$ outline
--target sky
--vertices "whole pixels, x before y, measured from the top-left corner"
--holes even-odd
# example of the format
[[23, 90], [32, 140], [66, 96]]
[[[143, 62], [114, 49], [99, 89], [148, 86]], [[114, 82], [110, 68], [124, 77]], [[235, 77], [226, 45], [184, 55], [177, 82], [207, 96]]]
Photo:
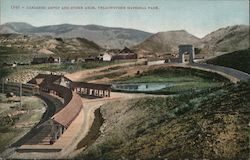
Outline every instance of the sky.
[[[211, 32], [219, 28], [232, 25], [243, 24], [249, 25], [249, 0], [0, 0], [1, 11], [0, 20], [0, 25], [9, 22], [26, 22], [35, 26], [39, 26], [61, 24], [65, 23], [82, 25], [93, 24], [111, 27], [117, 27], [138, 29], [153, 33], [172, 30], [179, 30], [183, 29], [198, 37], [202, 37]], [[131, 9], [129, 7], [138, 7]], [[106, 8], [108, 7], [115, 7], [113, 8]]]

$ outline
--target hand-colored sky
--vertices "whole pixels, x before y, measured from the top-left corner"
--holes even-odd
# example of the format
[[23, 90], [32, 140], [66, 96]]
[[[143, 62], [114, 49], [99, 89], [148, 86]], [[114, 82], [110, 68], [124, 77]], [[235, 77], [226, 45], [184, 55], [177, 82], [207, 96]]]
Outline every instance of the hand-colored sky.
[[[189, 32], [199, 37], [201, 37], [208, 33], [221, 27], [225, 27], [230, 25], [243, 24], [249, 25], [249, 0], [1, 0], [1, 24], [8, 22], [26, 22], [36, 26], [59, 24], [65, 23], [86, 25], [87, 24], [94, 24], [112, 27], [116, 27], [133, 28], [155, 33], [162, 31], [185, 29]], [[27, 6], [76, 6], [96, 6], [95, 10], [66, 10], [58, 9], [60, 10], [37, 9], [26, 9]], [[158, 6], [159, 9], [153, 10], [148, 9], [144, 10], [139, 9], [135, 10], [118, 10], [114, 9], [102, 10], [98, 9], [98, 6], [137, 6], [144, 7], [151, 6]], [[23, 9], [11, 9], [11, 5], [20, 5]]]

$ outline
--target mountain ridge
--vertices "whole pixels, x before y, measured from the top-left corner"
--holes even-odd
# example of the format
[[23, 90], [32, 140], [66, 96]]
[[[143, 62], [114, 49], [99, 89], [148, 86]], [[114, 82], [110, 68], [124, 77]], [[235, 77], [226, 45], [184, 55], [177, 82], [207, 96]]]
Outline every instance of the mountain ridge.
[[107, 49], [120, 49], [127, 47], [135, 49], [139, 54], [146, 55], [150, 55], [157, 56], [161, 54], [178, 53], [178, 44], [193, 44], [197, 48], [201, 49], [202, 53], [225, 52], [230, 52], [243, 49], [249, 48], [249, 25], [236, 25], [223, 27], [216, 30], [208, 34], [201, 38], [194, 36], [184, 29], [180, 30], [175, 30], [155, 33], [155, 34], [135, 29], [126, 28], [118, 27], [108, 27], [94, 24], [84, 25], [69, 24], [67, 23], [55, 25], [48, 25], [44, 26], [36, 27], [24, 22], [13, 22], [0, 25], [0, 34], [6, 33], [21, 34], [33, 35], [40, 36], [51, 36], [55, 38], [61, 37], [64, 39], [68, 39], [80, 37], [94, 42], [102, 48]]
[[232, 26], [228, 26], [220, 28], [208, 34], [201, 39], [201, 41], [198, 46], [209, 52], [213, 51], [222, 52], [232, 52], [238, 50], [246, 49], [249, 48], [249, 38], [250, 33], [249, 26], [247, 25], [236, 25]]
[[0, 54], [7, 54], [5, 53], [12, 54], [20, 53], [31, 54], [48, 54], [48, 55], [52, 54], [68, 56], [79, 56], [96, 55], [100, 54], [98, 53], [103, 50], [102, 48], [93, 42], [88, 40], [84, 38], [70, 38], [66, 39], [60, 38], [55, 38], [51, 36], [39, 36], [35, 35], [29, 36], [31, 35], [15, 34], [0, 34]]
[[155, 56], [158, 56], [158, 54], [162, 54], [177, 53], [178, 51], [178, 45], [183, 44], [192, 44], [199, 43], [197, 42], [201, 39], [189, 33], [185, 30], [172, 30], [174, 31], [159, 32], [151, 36], [143, 42], [140, 44], [134, 47], [140, 54], [145, 55], [151, 54], [155, 54]]
[[231, 52], [235, 51], [249, 48], [249, 25], [235, 25], [233, 26], [229, 26], [218, 29], [208, 34], [201, 38], [196, 37], [185, 30], [178, 30], [162, 32], [159, 32], [150, 36], [150, 37], [140, 44], [134, 47], [138, 53], [144, 56], [149, 55], [159, 56], [160, 55], [174, 53], [174, 54], [178, 53], [178, 45], [183, 44], [192, 44], [196, 48], [200, 49], [200, 53], [211, 54], [217, 52]]
[[81, 25], [67, 24], [49, 25], [37, 27], [32, 27], [24, 29], [14, 29], [16, 28], [9, 25], [11, 24], [17, 28], [24, 22], [13, 22], [0, 25], [0, 34], [9, 33], [33, 34], [40, 35], [49, 35], [55, 37], [70, 38], [74, 38], [78, 37], [87, 39], [94, 42], [103, 48], [109, 49], [112, 48], [117, 48], [121, 49], [126, 46], [131, 47], [142, 42], [152, 34], [152, 33], [147, 32], [136, 29], [125, 28], [119, 27], [108, 27], [97, 25], [92, 24], [86, 25]]

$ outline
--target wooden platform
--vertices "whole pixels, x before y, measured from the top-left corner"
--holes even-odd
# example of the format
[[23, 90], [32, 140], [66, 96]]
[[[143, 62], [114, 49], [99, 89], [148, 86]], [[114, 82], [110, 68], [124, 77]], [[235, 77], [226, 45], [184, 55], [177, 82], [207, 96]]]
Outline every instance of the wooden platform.
[[45, 126], [40, 133], [39, 133], [33, 137], [26, 143], [18, 148], [17, 149], [18, 152], [59, 152], [71, 145], [74, 141], [81, 130], [81, 126], [83, 125], [84, 120], [84, 116], [83, 109], [82, 109], [79, 114], [76, 118], [71, 124], [61, 137], [53, 144], [49, 144], [49, 128]]

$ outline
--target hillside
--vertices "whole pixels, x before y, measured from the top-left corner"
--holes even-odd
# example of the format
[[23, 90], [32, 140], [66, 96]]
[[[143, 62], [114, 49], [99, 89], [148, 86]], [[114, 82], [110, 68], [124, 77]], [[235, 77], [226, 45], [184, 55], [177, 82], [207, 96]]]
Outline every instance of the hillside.
[[84, 159], [175, 159], [247, 159], [249, 155], [248, 148], [248, 135], [247, 126], [249, 122], [249, 108], [250, 84], [241, 84], [239, 85], [229, 85], [208, 91], [204, 93], [183, 95], [178, 97], [159, 97], [143, 98], [121, 101], [111, 102], [101, 107], [101, 112], [105, 120], [101, 130], [101, 136], [77, 158]]
[[198, 43], [198, 42], [200, 39], [192, 35], [184, 30], [176, 30], [178, 31], [174, 31], [160, 32], [155, 34], [150, 37], [142, 43], [134, 47], [138, 52], [144, 55], [155, 54], [159, 53], [158, 54], [178, 52], [178, 45], [183, 44], [193, 44]]
[[249, 26], [243, 25], [237, 25], [233, 26], [229, 26], [224, 28], [221, 28], [209, 34], [202, 38], [199, 44], [201, 48], [202, 48], [207, 51], [212, 52], [216, 51], [217, 52], [231, 52], [235, 51], [249, 48]]
[[200, 39], [187, 32], [184, 30], [160, 32], [153, 35], [140, 44], [134, 47], [142, 56], [151, 56], [155, 57], [164, 54], [170, 54], [178, 52], [178, 45], [183, 44], [193, 44], [197, 48], [201, 49], [200, 53], [206, 54], [210, 53], [211, 54], [217, 52], [230, 52], [249, 48], [249, 26], [243, 25], [237, 25], [233, 26], [229, 26], [224, 28], [221, 28], [211, 33]]
[[245, 49], [247, 50], [243, 50], [237, 51], [219, 56], [215, 58], [208, 60], [207, 59], [207, 63], [228, 67], [236, 69], [247, 73], [250, 74], [250, 49]]
[[21, 22], [14, 22], [10, 23], [6, 23], [2, 25], [0, 25], [0, 33], [3, 34], [9, 34], [18, 33], [22, 33], [26, 32], [35, 28], [35, 27], [27, 23]]
[[96, 53], [102, 49], [98, 45], [93, 42], [83, 38], [74, 38], [66, 39], [58, 38], [54, 38], [50, 36], [36, 36], [32, 35], [32, 36], [28, 35], [28, 36], [20, 34], [0, 34], [0, 55], [7, 54], [28, 54], [26, 53], [33, 54], [49, 54], [66, 55], [70, 56], [79, 55], [93, 54]]
[[103, 48], [107, 48], [108, 49], [112, 48], [117, 48], [121, 49], [125, 47], [125, 46], [130, 47], [138, 44], [142, 42], [152, 34], [150, 33], [133, 29], [117, 28], [100, 26], [96, 25], [74, 25], [70, 24], [52, 25], [48, 26], [34, 27], [28, 24], [24, 23], [20, 23], [14, 22], [16, 23], [7, 23], [0, 26], [0, 34], [7, 33], [16, 33], [41, 35], [49, 35], [55, 37], [68, 38], [72, 38], [79, 37], [87, 39], [94, 42]]
[[47, 106], [45, 102], [41, 99], [35, 96], [31, 97], [23, 96], [22, 99], [22, 110], [20, 110], [19, 97], [8, 97], [4, 94], [0, 93], [0, 153], [1, 159], [4, 155], [3, 151], [7, 149], [10, 145], [17, 141], [23, 136], [29, 132], [43, 117], [45, 114]]
[[[183, 44], [193, 44], [197, 48], [201, 48], [201, 53], [205, 53], [200, 57], [208, 55], [208, 53], [213, 54], [217, 52], [231, 52], [235, 51], [249, 48], [249, 26], [243, 25], [238, 25], [221, 28], [207, 35], [201, 39], [198, 38], [184, 30], [169, 31], [165, 32], [160, 32], [153, 34], [146, 32], [138, 30], [121, 28], [117, 28], [107, 27], [95, 25], [78, 25], [66, 24], [35, 27], [26, 23], [20, 23], [16, 22], [14, 23], [7, 23], [0, 26], [0, 34], [21, 34], [36, 38], [39, 37], [61, 38], [65, 40], [71, 41], [77, 37], [90, 41], [92, 41], [98, 45], [102, 48], [109, 49], [120, 49], [126, 46], [135, 49], [139, 55], [139, 57], [158, 57], [162, 55], [168, 55], [178, 53], [178, 45]], [[89, 49], [85, 47], [87, 50], [91, 49], [91, 44]], [[66, 47], [68, 48], [72, 48], [74, 51], [74, 47]], [[64, 52], [66, 50], [61, 50]]]

